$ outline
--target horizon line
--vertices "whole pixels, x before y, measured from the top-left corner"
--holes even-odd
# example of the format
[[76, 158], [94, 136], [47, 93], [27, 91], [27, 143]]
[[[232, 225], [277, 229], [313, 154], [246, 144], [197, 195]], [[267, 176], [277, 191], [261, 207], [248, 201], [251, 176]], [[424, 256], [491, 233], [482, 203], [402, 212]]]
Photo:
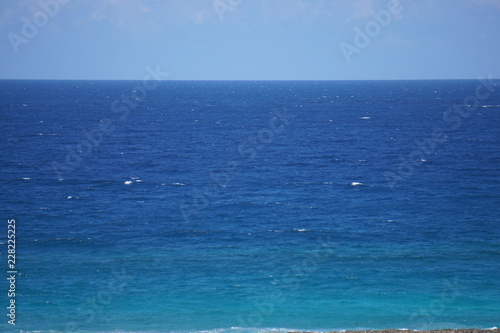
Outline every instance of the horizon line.
[[[276, 81], [283, 82], [312, 81], [457, 81], [476, 80], [479, 78], [426, 78], [424, 79], [169, 79], [155, 80], [158, 81], [185, 81], [189, 82], [198, 81], [225, 82], [259, 82], [263, 81], [276, 82]], [[0, 78], [0, 81], [71, 81], [143, 81], [143, 79], [65, 79], [43, 78], [31, 78], [27, 79], [11, 78]], [[499, 80], [500, 78], [493, 77], [492, 80]]]

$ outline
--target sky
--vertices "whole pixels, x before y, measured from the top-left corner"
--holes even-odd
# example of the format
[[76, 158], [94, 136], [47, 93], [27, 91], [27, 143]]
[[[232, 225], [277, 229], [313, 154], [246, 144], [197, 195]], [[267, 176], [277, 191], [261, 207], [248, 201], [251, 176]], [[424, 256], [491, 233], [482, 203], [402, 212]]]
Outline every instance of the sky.
[[375, 80], [398, 79], [475, 79], [482, 76], [500, 77], [500, 0], [0, 0], [0, 79], [142, 79], [147, 73], [148, 66], [169, 73], [168, 79], [177, 80]]

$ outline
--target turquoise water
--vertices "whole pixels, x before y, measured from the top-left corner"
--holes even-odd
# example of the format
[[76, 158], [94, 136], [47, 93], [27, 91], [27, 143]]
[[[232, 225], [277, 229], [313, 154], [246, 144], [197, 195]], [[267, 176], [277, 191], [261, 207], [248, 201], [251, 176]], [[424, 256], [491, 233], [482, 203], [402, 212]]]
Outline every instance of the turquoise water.
[[143, 95], [132, 92], [142, 83], [131, 81], [1, 81], [1, 215], [6, 227], [0, 239], [7, 275], [7, 219], [16, 219], [16, 327], [7, 323], [8, 281], [3, 279], [1, 332], [258, 332], [289, 329], [314, 330], [404, 328], [418, 329], [498, 326], [500, 315], [499, 136], [500, 82], [481, 87], [484, 98], [475, 97], [478, 81], [403, 81], [211, 82], [167, 81]]

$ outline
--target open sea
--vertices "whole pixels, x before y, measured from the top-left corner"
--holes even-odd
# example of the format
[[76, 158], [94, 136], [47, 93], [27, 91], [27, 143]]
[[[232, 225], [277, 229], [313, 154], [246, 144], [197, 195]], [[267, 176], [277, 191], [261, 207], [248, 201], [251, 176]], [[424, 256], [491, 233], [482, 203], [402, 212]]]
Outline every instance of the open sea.
[[[491, 328], [500, 324], [500, 80], [437, 81], [86, 81], [0, 80], [0, 168], [1, 233], [0, 332], [178, 332], [236, 333], [305, 330], [382, 329]], [[15, 272], [8, 265], [8, 223], [15, 224]], [[15, 326], [7, 308], [15, 298]], [[15, 275], [15, 297], [8, 296], [12, 281], [6, 279]]]

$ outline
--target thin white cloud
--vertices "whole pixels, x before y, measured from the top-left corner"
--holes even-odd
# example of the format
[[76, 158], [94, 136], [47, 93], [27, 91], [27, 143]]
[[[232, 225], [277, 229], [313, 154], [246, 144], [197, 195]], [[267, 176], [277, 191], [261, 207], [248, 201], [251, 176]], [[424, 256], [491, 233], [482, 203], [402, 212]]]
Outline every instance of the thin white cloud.
[[345, 12], [347, 0], [334, 1], [328, 0], [298, 0], [294, 1], [286, 0], [262, 0], [258, 6], [253, 6], [259, 11], [258, 16], [266, 21], [277, 22], [299, 20], [313, 22], [322, 18], [330, 18], [337, 17], [339, 13]]
[[473, 3], [481, 5], [490, 5], [496, 7], [500, 9], [500, 0], [473, 0]]
[[139, 33], [150, 30], [151, 28], [158, 29], [171, 25], [194, 24], [198, 25], [206, 23], [211, 17], [210, 13], [212, 5], [212, 1], [200, 0], [183, 1], [175, 0], [166, 1], [150, 0], [97, 0], [93, 9], [88, 18], [91, 21], [99, 23], [107, 23], [116, 28], [128, 30], [135, 33]]
[[403, 48], [409, 48], [414, 46], [414, 44], [412, 41], [396, 36], [392, 35], [390, 36], [389, 36], [383, 40], [383, 43], [390, 47]]
[[14, 15], [14, 11], [10, 8], [5, 8], [0, 14], [0, 28], [8, 25], [12, 22]]
[[97, 8], [89, 14], [89, 20], [94, 21], [99, 23], [104, 20], [107, 19], [106, 8], [103, 6]]
[[357, 19], [363, 19], [371, 16], [371, 14], [374, 10], [374, 8], [372, 0], [360, 0], [353, 3], [353, 11], [352, 18]]
[[144, 13], [152, 11], [150, 10], [152, 9], [148, 6], [141, 3], [139, 5], [139, 11], [143, 12]]
[[194, 22], [198, 25], [200, 25], [204, 23], [205, 21], [205, 17], [208, 15], [206, 11], [202, 10], [198, 11], [194, 14], [193, 14], [192, 18]]
[[161, 23], [169, 18], [168, 14], [164, 16], [162, 21], [161, 14], [164, 10], [159, 5], [146, 0], [99, 0], [87, 5], [87, 7], [90, 11], [87, 21], [99, 24], [107, 24], [113, 28], [130, 32], [135, 35], [140, 35], [147, 32], [153, 27], [157, 28], [161, 27]]

